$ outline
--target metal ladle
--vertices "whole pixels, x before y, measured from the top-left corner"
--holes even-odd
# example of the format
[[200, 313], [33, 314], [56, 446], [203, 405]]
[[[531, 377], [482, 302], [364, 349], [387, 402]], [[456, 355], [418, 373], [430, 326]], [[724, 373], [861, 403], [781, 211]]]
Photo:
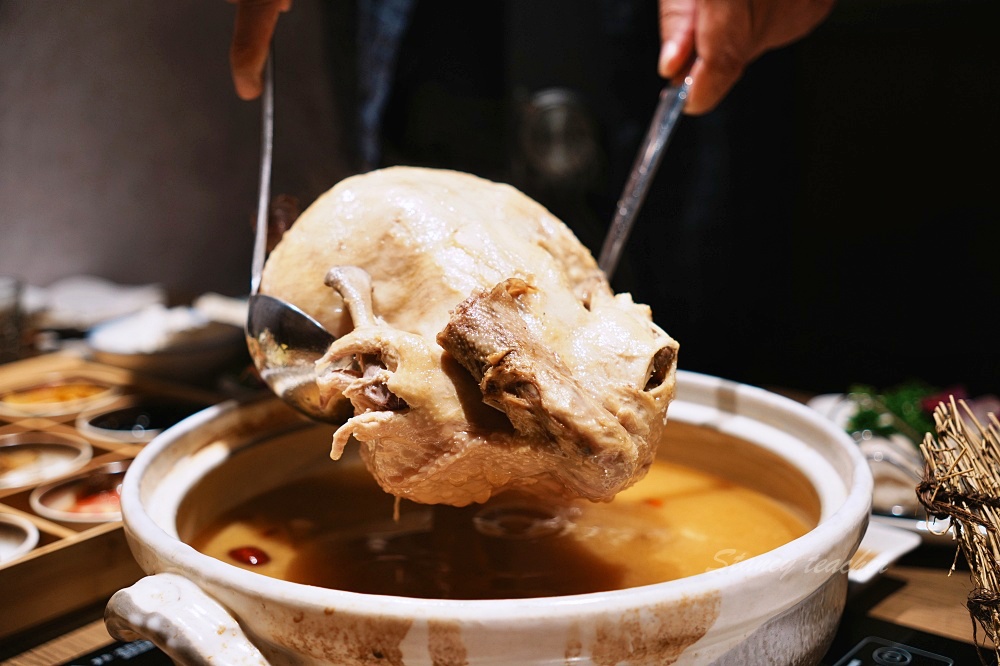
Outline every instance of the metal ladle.
[[273, 144], [274, 95], [273, 53], [269, 53], [264, 70], [264, 85], [262, 95], [262, 138], [259, 195], [252, 266], [251, 285], [245, 334], [251, 357], [263, 381], [282, 400], [315, 420], [326, 421], [333, 418], [321, 409], [316, 379], [315, 362], [324, 354], [336, 338], [319, 323], [297, 307], [281, 299], [258, 293], [267, 251], [268, 222]]
[[598, 265], [610, 282], [617, 266], [636, 217], [684, 107], [692, 81], [690, 76], [685, 76], [680, 85], [663, 87], [651, 123], [634, 163], [622, 195], [618, 202], [613, 220], [606, 237], [599, 256]]

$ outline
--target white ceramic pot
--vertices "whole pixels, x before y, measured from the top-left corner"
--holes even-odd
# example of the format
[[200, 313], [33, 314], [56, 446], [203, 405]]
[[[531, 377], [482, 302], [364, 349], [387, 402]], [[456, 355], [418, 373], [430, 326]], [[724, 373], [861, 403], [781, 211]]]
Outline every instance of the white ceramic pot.
[[[300, 664], [442, 666], [473, 664], [645, 665], [686, 664], [815, 664], [824, 655], [841, 617], [847, 590], [847, 565], [866, 529], [872, 494], [871, 470], [851, 439], [831, 422], [801, 404], [757, 388], [699, 374], [679, 372], [677, 399], [670, 408], [670, 422], [694, 437], [662, 444], [660, 456], [712, 467], [771, 489], [777, 497], [812, 505], [818, 525], [803, 536], [768, 553], [674, 581], [611, 592], [519, 600], [429, 600], [360, 594], [291, 583], [266, 577], [201, 554], [181, 540], [191, 526], [259, 492], [305, 474], [318, 463], [303, 451], [329, 435], [322, 427], [307, 423], [274, 398], [250, 405], [227, 403], [201, 412], [155, 438], [133, 462], [123, 484], [122, 505], [126, 534], [138, 563], [149, 576], [113, 596], [106, 610], [107, 627], [118, 639], [148, 638], [181, 664]], [[730, 434], [753, 445], [736, 446]], [[215, 477], [246, 482], [211, 482]]]

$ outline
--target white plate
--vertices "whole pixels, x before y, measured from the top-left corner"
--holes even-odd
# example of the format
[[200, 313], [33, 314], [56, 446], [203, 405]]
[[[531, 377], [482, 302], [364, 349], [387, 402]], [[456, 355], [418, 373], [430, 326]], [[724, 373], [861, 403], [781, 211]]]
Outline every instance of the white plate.
[[899, 528], [873, 519], [869, 525], [860, 545], [850, 561], [849, 580], [852, 583], [864, 584], [885, 572], [888, 567], [902, 556], [918, 547], [922, 541], [921, 537], [908, 530]]
[[[873, 511], [872, 522], [907, 531], [919, 536], [925, 544], [936, 545], [946, 545], [953, 544], [953, 531], [949, 529], [948, 519], [928, 522], [921, 507], [916, 503], [913, 508], [905, 510], [912, 515], [894, 515], [887, 512]], [[844, 394], [821, 394], [808, 401], [807, 405], [830, 419], [839, 426], [846, 429], [848, 421], [856, 413], [856, 404]], [[878, 491], [880, 464], [884, 465], [891, 462], [891, 452], [894, 445], [898, 448], [902, 435], [897, 439], [886, 443], [886, 459], [881, 463], [872, 461], [868, 451], [864, 451], [875, 476], [876, 492]], [[875, 438], [865, 443], [869, 450], [875, 448], [878, 441], [887, 441], [881, 438]], [[919, 481], [913, 480], [913, 499], [916, 500], [916, 486]], [[925, 517], [918, 517], [911, 514], [917, 514]]]
[[873, 514], [872, 521], [895, 528], [908, 531], [920, 537], [925, 544], [938, 546], [955, 545], [954, 532], [950, 527], [950, 521], [947, 517], [941, 520], [927, 519], [919, 519]]

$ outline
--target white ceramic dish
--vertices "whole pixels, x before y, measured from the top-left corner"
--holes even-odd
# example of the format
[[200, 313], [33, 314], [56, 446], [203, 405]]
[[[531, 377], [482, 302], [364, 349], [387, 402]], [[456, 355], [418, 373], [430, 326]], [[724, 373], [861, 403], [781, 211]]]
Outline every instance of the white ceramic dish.
[[209, 405], [193, 401], [154, 395], [130, 395], [114, 403], [79, 414], [75, 422], [78, 431], [94, 440], [116, 443], [146, 444], [168, 427], [201, 410]]
[[889, 516], [878, 514], [873, 514], [870, 521], [910, 532], [920, 537], [923, 544], [930, 546], [949, 546], [954, 547], [957, 543], [948, 518], [938, 520], [933, 518], [919, 519]]
[[886, 571], [888, 567], [900, 558], [918, 547], [922, 542], [921, 537], [909, 530], [872, 520], [858, 549], [852, 558], [849, 579], [851, 583], [867, 584]]
[[0, 488], [14, 488], [40, 483], [75, 471], [90, 461], [94, 451], [88, 441], [82, 438], [54, 433], [35, 431], [27, 431], [0, 436], [0, 471], [0, 484]]
[[92, 330], [87, 339], [91, 355], [96, 362], [123, 368], [146, 375], [183, 382], [199, 382], [213, 376], [247, 352], [245, 338], [242, 328], [218, 322], [210, 321], [199, 328], [176, 335], [164, 347], [147, 350], [125, 350], [100, 346], [100, 336], [104, 326], [112, 326], [117, 322], [110, 322]]
[[37, 546], [40, 536], [38, 529], [32, 522], [21, 516], [10, 513], [0, 512], [0, 566], [17, 559], [25, 555]]
[[[708, 376], [681, 372], [669, 418], [711, 436], [721, 432], [751, 442], [758, 458], [733, 458], [732, 465], [776, 460], [815, 497], [819, 524], [805, 535], [770, 552], [688, 578], [612, 592], [520, 600], [464, 601], [419, 599], [351, 593], [271, 579], [199, 553], [180, 539], [179, 508], [186, 503], [216, 514], [243, 499], [305, 473], [317, 460], [295, 454], [310, 426], [277, 399], [250, 405], [227, 403], [212, 407], [163, 433], [139, 453], [124, 481], [122, 505], [126, 534], [138, 564], [150, 575], [112, 597], [106, 612], [107, 627], [118, 639], [148, 638], [182, 664], [404, 664], [408, 666], [439, 664], [737, 664], [760, 663], [761, 655], [774, 664], [815, 664], [827, 650], [844, 608], [849, 562], [864, 534], [870, 512], [872, 477], [866, 462], [845, 433], [811, 409], [775, 394]], [[697, 445], [672, 452], [725, 463], [730, 456], [715, 447]], [[201, 480], [224, 477], [241, 482], [201, 484]], [[754, 471], [766, 476], [771, 467], [759, 464]]]
[[[16, 385], [0, 390], [0, 415], [16, 418], [62, 416], [108, 404], [116, 398], [119, 392], [118, 388], [100, 381], [84, 377], [68, 377], [60, 375], [53, 375]], [[75, 384], [93, 387], [93, 391], [87, 395], [76, 394], [72, 388]], [[24, 396], [35, 396], [27, 401]]]
[[[129, 459], [107, 463], [73, 476], [36, 487], [29, 495], [29, 504], [35, 513], [50, 520], [75, 523], [94, 523], [113, 522], [121, 519], [121, 512], [117, 501], [113, 501], [119, 494], [124, 475], [130, 463]], [[88, 498], [101, 501], [86, 502]]]
[[[857, 445], [866, 457], [872, 470], [875, 484], [872, 521], [898, 529], [906, 530], [918, 536], [927, 545], [947, 546], [954, 543], [948, 520], [928, 520], [925, 512], [917, 500], [916, 487], [920, 480], [923, 467], [922, 457], [910, 441], [900, 435], [890, 440], [878, 437], [874, 437]], [[822, 394], [811, 399], [807, 404], [841, 428], [846, 428], [849, 420], [856, 413], [857, 405], [843, 394]], [[877, 497], [881, 494], [885, 499], [880, 502]]]

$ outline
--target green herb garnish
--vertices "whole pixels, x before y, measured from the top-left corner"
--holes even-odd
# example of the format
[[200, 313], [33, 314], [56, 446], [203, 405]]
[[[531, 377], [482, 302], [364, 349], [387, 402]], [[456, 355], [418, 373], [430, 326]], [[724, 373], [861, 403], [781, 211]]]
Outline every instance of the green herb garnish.
[[924, 410], [922, 402], [940, 391], [919, 381], [910, 381], [882, 391], [867, 385], [852, 385], [847, 396], [857, 404], [857, 411], [848, 421], [846, 429], [849, 433], [870, 432], [875, 436], [888, 437], [894, 434], [901, 434], [918, 446], [926, 433], [934, 430], [933, 417]]

